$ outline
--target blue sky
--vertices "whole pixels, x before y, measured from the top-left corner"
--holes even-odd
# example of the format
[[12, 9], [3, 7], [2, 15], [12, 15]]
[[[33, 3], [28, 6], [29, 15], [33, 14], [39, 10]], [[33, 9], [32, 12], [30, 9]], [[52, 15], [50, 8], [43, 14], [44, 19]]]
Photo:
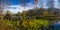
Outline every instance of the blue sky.
[[[24, 7], [25, 6], [21, 6], [24, 4], [24, 0], [23, 0], [23, 4], [21, 4], [19, 0], [6, 0], [5, 2], [9, 2], [8, 1], [10, 2], [10, 5], [8, 6], [6, 5], [4, 9], [5, 9], [5, 13], [8, 9], [9, 10], [13, 13], [17, 13], [18, 11], [21, 12], [23, 11]], [[33, 9], [36, 5], [35, 4], [35, 0], [27, 0], [25, 1], [26, 3], [26, 10]], [[55, 3], [55, 8], [59, 8], [60, 7], [58, 1], [59, 0], [55, 0], [55, 1], [54, 5]], [[47, 8], [47, 4], [46, 6], [47, 0], [43, 0], [43, 6], [42, 4], [43, 8]], [[37, 7], [39, 7], [40, 9], [41, 5], [40, 7], [41, 3], [40, 5], [40, 0], [39, 1]]]

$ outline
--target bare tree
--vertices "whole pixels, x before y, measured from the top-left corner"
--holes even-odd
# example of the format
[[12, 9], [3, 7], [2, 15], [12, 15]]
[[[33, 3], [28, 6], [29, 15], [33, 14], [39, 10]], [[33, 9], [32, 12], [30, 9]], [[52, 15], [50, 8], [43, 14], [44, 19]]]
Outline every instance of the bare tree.
[[37, 9], [38, 1], [39, 0], [35, 0], [36, 6]]
[[48, 2], [47, 1], [47, 6], [50, 8], [54, 8], [54, 0], [47, 0]]
[[60, 3], [60, 0], [57, 1]]
[[2, 14], [4, 6], [3, 7], [4, 1], [5, 0], [1, 0], [0, 3], [0, 14]]
[[2, 12], [3, 14], [4, 8], [5, 0], [0, 0], [0, 17], [2, 21], [3, 19], [1, 26], [3, 27], [0, 28], [1, 30], [5, 30], [5, 23], [4, 22]]
[[42, 5], [40, 5], [42, 9], [43, 7], [43, 0], [40, 0], [40, 4]]
[[0, 0], [0, 18], [3, 19], [3, 15], [2, 14], [4, 10], [4, 8], [5, 0]]

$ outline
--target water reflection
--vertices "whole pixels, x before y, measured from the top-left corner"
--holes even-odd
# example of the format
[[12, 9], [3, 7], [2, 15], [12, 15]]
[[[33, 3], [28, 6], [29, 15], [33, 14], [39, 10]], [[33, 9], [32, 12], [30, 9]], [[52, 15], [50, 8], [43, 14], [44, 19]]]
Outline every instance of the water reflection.
[[60, 30], [60, 21], [59, 21], [55, 23], [54, 26], [54, 30]]

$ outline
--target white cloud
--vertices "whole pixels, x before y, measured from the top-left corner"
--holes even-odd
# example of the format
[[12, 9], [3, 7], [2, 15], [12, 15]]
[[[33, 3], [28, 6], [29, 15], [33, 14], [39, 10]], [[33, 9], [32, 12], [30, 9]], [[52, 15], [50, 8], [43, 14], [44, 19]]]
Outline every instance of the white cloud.
[[22, 7], [19, 5], [13, 5], [9, 6], [6, 6], [5, 9], [5, 13], [8, 9], [9, 10], [13, 13], [17, 13], [18, 11], [22, 12], [23, 11], [23, 7]]
[[[11, 5], [9, 6], [5, 6], [4, 11], [7, 12], [5, 11], [9, 10], [13, 13], [17, 13], [18, 11], [21, 12], [24, 10], [24, 7], [20, 5]], [[29, 6], [26, 6], [26, 11], [30, 9], [33, 9], [35, 5], [31, 3], [26, 4]]]
[[[9, 10], [13, 13], [17, 13], [18, 11], [21, 12], [24, 10], [24, 6], [18, 5], [12, 5], [8, 6], [5, 6], [5, 13], [8, 9]], [[36, 8], [36, 5], [30, 2], [29, 3], [25, 5], [28, 5], [26, 7], [26, 11], [30, 9]], [[40, 0], [37, 5], [38, 8], [40, 8]], [[46, 5], [45, 2], [44, 5]]]

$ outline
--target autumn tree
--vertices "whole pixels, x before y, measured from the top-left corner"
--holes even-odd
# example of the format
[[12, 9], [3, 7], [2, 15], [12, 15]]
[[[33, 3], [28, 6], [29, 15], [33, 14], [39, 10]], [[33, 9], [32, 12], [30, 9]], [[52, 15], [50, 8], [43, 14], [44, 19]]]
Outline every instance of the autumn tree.
[[8, 9], [7, 12], [5, 16], [6, 19], [11, 20], [12, 13], [11, 15], [11, 13]]
[[21, 18], [21, 13], [19, 11], [17, 14], [17, 17], [18, 15], [17, 20], [21, 20], [22, 16]]
[[47, 1], [48, 10], [51, 12], [55, 12], [53, 11], [54, 9], [54, 0], [47, 0], [48, 2]]
[[47, 4], [48, 7], [48, 11], [50, 15], [54, 15], [54, 0], [46, 0], [48, 1]]
[[48, 11], [46, 11], [48, 10], [44, 11], [43, 15], [46, 16], [48, 16]]
[[18, 12], [17, 15], [20, 16], [20, 12]]

